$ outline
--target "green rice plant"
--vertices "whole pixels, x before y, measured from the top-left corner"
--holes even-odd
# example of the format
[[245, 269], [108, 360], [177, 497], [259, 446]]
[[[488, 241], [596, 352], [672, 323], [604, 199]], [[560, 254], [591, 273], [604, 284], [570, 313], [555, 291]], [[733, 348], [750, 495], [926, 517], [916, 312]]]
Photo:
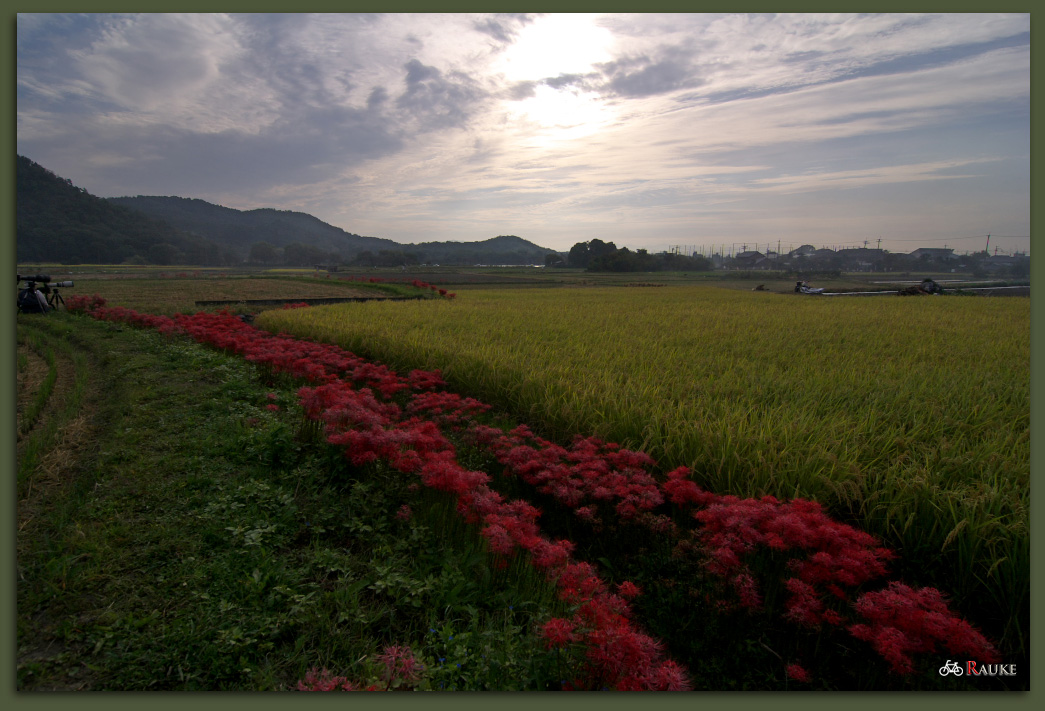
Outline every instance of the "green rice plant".
[[1013, 641], [1026, 631], [1029, 477], [1029, 301], [967, 297], [811, 299], [694, 287], [666, 287], [654, 290], [616, 289], [475, 290], [452, 302], [366, 303], [261, 314], [260, 326], [334, 344], [401, 369], [440, 369], [451, 388], [488, 402], [549, 437], [565, 441], [573, 434], [595, 435], [652, 454], [665, 469], [688, 465], [701, 485], [713, 491], [748, 496], [809, 497], [824, 503], [834, 514], [882, 538], [901, 555], [903, 573], [950, 592], [958, 607], [999, 618], [989, 631]]

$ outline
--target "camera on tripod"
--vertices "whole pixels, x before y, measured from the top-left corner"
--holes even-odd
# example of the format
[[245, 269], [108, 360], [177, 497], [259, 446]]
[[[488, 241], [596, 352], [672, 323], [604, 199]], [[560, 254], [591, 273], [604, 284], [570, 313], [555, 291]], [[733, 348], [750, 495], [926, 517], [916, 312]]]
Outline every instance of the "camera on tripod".
[[74, 281], [63, 281], [51, 282], [51, 275], [41, 274], [29, 275], [25, 276], [16, 274], [18, 284], [25, 282], [25, 286], [18, 292], [17, 302], [18, 312], [23, 313], [44, 313], [58, 308], [58, 304], [66, 305], [58, 289], [74, 287]]

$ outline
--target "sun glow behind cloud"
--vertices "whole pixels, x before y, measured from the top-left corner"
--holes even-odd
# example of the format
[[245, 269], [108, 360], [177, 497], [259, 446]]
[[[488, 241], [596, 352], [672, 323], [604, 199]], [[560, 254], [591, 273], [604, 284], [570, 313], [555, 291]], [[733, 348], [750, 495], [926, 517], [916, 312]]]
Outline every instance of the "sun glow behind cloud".
[[597, 24], [598, 15], [578, 14], [554, 14], [541, 17], [521, 30], [517, 38], [494, 65], [493, 70], [504, 74], [510, 82], [532, 81], [572, 74], [581, 74], [591, 71], [595, 64], [609, 60], [612, 56], [610, 51], [614, 41], [611, 33]]
[[585, 90], [568, 81], [556, 81], [563, 77], [582, 76], [592, 72], [598, 64], [612, 58], [613, 34], [597, 24], [598, 16], [586, 14], [554, 14], [541, 17], [520, 31], [515, 41], [495, 62], [492, 69], [529, 94], [525, 99], [506, 101], [509, 126], [528, 136], [527, 145], [539, 147], [590, 135], [613, 120], [615, 113], [610, 105], [595, 92]]

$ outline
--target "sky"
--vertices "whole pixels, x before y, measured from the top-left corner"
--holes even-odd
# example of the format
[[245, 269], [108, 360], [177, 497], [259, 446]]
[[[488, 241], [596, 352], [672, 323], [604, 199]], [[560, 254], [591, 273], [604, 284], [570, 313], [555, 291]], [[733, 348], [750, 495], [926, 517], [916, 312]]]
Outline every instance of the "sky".
[[244, 210], [264, 207], [305, 212], [348, 231], [402, 242], [475, 241], [511, 234], [560, 252], [595, 238], [634, 250], [698, 252], [865, 246], [906, 253], [920, 247], [948, 247], [959, 251], [1030, 251], [1030, 15], [1022, 14], [739, 15], [735, 14], [387, 14], [21, 14], [17, 15], [16, 151], [97, 196], [176, 195]]

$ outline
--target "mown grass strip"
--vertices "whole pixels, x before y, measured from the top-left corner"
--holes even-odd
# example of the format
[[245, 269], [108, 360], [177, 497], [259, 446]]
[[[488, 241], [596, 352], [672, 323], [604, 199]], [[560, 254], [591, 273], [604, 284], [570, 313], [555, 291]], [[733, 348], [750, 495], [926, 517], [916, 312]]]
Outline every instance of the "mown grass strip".
[[57, 379], [58, 370], [53, 348], [46, 347], [36, 334], [29, 335], [28, 329], [24, 329], [18, 333], [18, 343], [27, 346], [47, 363], [48, 371], [33, 399], [25, 408], [21, 414], [18, 424], [18, 431], [20, 435], [30, 431], [42, 413], [50, 397]]
[[[20, 497], [36, 472], [43, 455], [54, 447], [61, 430], [81, 411], [90, 376], [87, 359], [83, 353], [72, 346], [69, 340], [74, 335], [67, 322], [38, 317], [20, 316], [17, 323], [26, 343], [42, 354], [48, 365], [48, 373], [19, 423], [19, 433], [26, 435], [18, 447], [19, 457], [17, 487]], [[65, 367], [72, 367], [71, 386], [61, 393], [61, 400], [55, 403], [52, 397], [58, 378], [59, 363], [55, 352], [62, 354]], [[42, 426], [37, 426], [46, 411]]]

